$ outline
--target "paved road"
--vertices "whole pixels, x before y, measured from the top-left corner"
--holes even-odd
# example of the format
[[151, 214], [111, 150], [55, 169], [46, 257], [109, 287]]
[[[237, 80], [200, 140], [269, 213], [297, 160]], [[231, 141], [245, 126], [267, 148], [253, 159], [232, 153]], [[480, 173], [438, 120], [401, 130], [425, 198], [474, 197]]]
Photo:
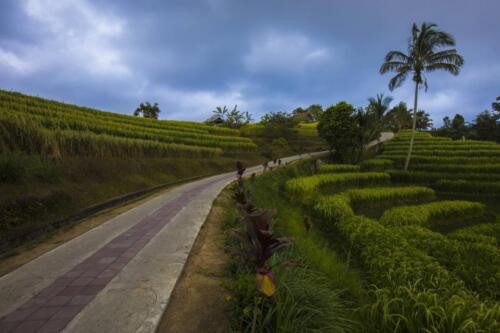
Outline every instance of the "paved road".
[[[185, 263], [200, 228], [209, 212], [213, 201], [224, 187], [236, 178], [233, 172], [200, 180], [174, 188], [155, 198], [120, 215], [43, 255], [14, 271], [0, 278], [0, 332], [69, 332], [102, 333], [153, 332], [159, 323], [172, 291]], [[287, 162], [312, 156], [306, 154], [282, 159]], [[262, 171], [262, 166], [247, 169], [247, 174]], [[318, 156], [326, 154], [322, 152], [313, 154]]]
[[[210, 210], [213, 201], [224, 187], [236, 178], [233, 172], [203, 179], [174, 188], [155, 198], [120, 215], [43, 255], [14, 271], [0, 278], [0, 332], [64, 332], [103, 333], [154, 332], [159, 322], [198, 233]], [[325, 155], [327, 151], [281, 159], [285, 163], [304, 158]], [[262, 166], [247, 169], [246, 174], [262, 171]], [[384, 133], [380, 141], [391, 139], [391, 135]]]

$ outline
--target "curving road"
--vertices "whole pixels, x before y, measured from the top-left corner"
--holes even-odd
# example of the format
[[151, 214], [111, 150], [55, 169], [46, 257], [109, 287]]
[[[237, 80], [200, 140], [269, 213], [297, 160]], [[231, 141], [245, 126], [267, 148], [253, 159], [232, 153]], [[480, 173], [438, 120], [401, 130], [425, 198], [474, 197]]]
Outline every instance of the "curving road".
[[[159, 322], [200, 228], [209, 212], [213, 201], [224, 187], [235, 179], [235, 173], [231, 172], [203, 179], [174, 188], [120, 215], [43, 255], [14, 271], [0, 278], [0, 332], [83, 332], [87, 333], [118, 332], [154, 332]], [[286, 163], [300, 159], [324, 155], [328, 152], [321, 152], [281, 159]], [[262, 166], [248, 168], [246, 174], [262, 171]]]
[[[0, 278], [0, 332], [61, 332], [102, 333], [154, 332], [165, 309], [172, 291], [181, 272], [198, 233], [210, 210], [213, 201], [224, 187], [235, 179], [235, 173], [231, 172], [203, 179], [174, 188], [122, 214], [45, 254], [12, 272]], [[286, 163], [304, 158], [322, 156], [329, 152], [320, 152], [281, 159]], [[262, 165], [247, 169], [246, 174], [262, 171]], [[383, 133], [380, 142], [393, 138], [389, 134]]]

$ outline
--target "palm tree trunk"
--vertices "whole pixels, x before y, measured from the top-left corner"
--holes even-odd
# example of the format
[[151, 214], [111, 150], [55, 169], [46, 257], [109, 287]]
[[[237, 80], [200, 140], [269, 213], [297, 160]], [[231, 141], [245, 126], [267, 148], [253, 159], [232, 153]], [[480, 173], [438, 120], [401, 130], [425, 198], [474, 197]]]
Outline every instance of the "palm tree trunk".
[[414, 139], [416, 131], [417, 110], [418, 94], [418, 88], [419, 82], [417, 81], [415, 86], [414, 105], [413, 114], [412, 129], [412, 133], [410, 141], [410, 143], [407, 155], [404, 167], [404, 171], [407, 171], [409, 166], [412, 151], [413, 147]]

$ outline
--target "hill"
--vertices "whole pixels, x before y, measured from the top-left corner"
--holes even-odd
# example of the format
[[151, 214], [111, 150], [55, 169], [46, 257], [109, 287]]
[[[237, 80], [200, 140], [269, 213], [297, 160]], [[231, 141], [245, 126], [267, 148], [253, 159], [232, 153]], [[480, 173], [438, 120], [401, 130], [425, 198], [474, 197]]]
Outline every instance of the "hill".
[[[196, 122], [147, 119], [93, 109], [7, 91], [0, 90], [0, 235], [2, 239], [15, 239], [40, 226], [46, 226], [49, 231], [53, 221], [110, 198], [164, 183], [192, 177], [212, 174], [233, 170], [238, 159], [247, 165], [259, 164], [270, 157], [261, 155], [269, 142], [265, 140], [257, 144], [251, 137], [241, 136], [239, 130], [212, 126]], [[286, 151], [278, 151], [278, 156], [283, 156], [298, 150], [291, 144]], [[301, 137], [299, 132], [293, 139], [300, 143]]]

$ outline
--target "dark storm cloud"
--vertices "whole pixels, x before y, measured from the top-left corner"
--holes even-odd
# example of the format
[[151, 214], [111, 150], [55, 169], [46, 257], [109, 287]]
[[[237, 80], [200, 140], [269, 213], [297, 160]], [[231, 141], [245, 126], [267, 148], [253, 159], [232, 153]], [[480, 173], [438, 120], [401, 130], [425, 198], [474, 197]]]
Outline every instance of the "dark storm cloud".
[[500, 94], [500, 51], [499, 38], [500, 24], [496, 16], [500, 8], [497, 1], [403, 1], [228, 1], [220, 0], [192, 1], [103, 1], [80, 0], [68, 1], [35, 0], [0, 2], [0, 87], [120, 112], [129, 113], [142, 100], [159, 101], [164, 118], [191, 119], [203, 120], [217, 104], [236, 104], [258, 116], [267, 111], [290, 110], [296, 106], [317, 103], [327, 106], [339, 100], [346, 100], [356, 105], [365, 105], [367, 98], [378, 93], [392, 94], [396, 100], [412, 101], [411, 81], [392, 93], [387, 88], [388, 76], [379, 76], [378, 70], [384, 55], [390, 49], [405, 50], [412, 22], [432, 21], [455, 36], [459, 52], [465, 56], [466, 64], [459, 77], [440, 72], [429, 76], [430, 90], [420, 98], [422, 107], [432, 114], [437, 124], [445, 114], [463, 113], [469, 121], [479, 112], [489, 107], [493, 99]]

